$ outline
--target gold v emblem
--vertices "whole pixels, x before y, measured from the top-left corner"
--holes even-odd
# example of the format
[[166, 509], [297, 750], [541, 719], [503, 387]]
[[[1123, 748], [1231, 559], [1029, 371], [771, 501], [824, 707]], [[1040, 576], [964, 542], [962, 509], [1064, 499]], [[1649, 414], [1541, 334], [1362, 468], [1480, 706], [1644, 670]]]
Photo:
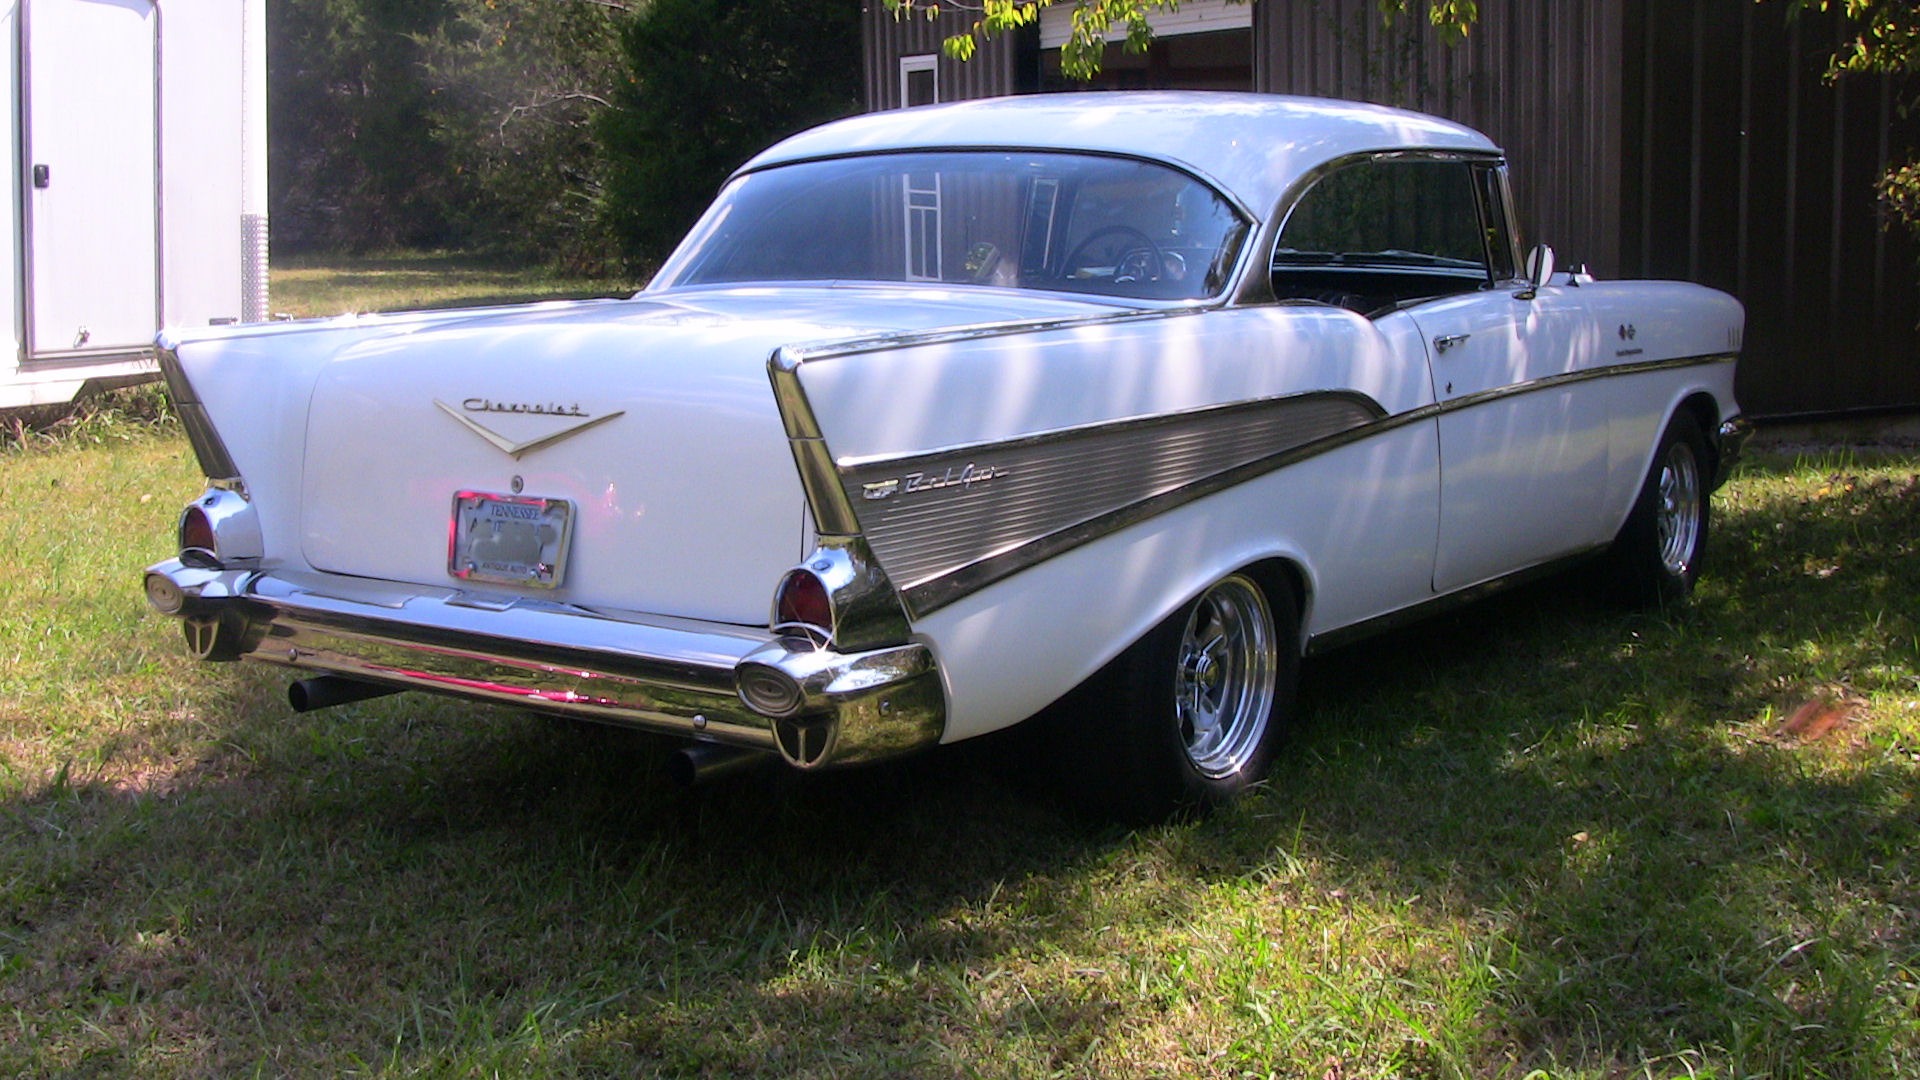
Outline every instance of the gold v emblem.
[[515, 442], [484, 426], [453, 406], [435, 398], [434, 404], [449, 416], [496, 448], [516, 459], [532, 451], [552, 444], [624, 415], [622, 410], [591, 418], [531, 440]]

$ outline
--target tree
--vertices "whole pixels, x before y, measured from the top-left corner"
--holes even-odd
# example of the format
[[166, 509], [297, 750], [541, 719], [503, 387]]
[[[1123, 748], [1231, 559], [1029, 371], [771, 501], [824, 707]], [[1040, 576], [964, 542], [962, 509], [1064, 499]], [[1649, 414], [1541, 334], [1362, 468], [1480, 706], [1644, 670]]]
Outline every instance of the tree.
[[452, 0], [445, 20], [421, 40], [424, 77], [433, 94], [428, 114], [431, 139], [444, 150], [446, 164], [462, 179], [468, 200], [445, 211], [464, 246], [591, 271], [614, 254], [600, 215], [605, 163], [592, 126], [624, 75], [619, 34], [630, 14], [626, 5], [600, 0]]
[[[1062, 48], [1062, 72], [1071, 78], [1087, 81], [1097, 74], [1108, 38], [1118, 26], [1123, 32], [1123, 45], [1129, 52], [1144, 52], [1152, 39], [1151, 13], [1177, 8], [1180, 0], [884, 0], [887, 9], [898, 18], [914, 17], [937, 18], [943, 11], [976, 15], [965, 31], [946, 39], [942, 49], [948, 56], [965, 61], [973, 55], [979, 41], [1036, 22], [1042, 10], [1062, 2], [1072, 6], [1071, 35]], [[1478, 0], [1427, 0], [1427, 17], [1446, 39], [1455, 41], [1464, 38], [1478, 17]], [[1391, 22], [1408, 13], [1417, 0], [1376, 0], [1384, 20]]]
[[608, 159], [604, 210], [636, 269], [658, 259], [685, 233], [731, 170], [776, 138], [859, 109], [862, 62], [859, 0], [656, 0], [620, 33], [627, 72], [594, 127]]
[[390, 245], [428, 245], [446, 242], [449, 227], [443, 209], [458, 198], [446, 189], [458, 181], [445, 166], [443, 149], [427, 137], [431, 92], [422, 77], [420, 35], [431, 32], [444, 17], [444, 0], [301, 0], [268, 5], [270, 108], [269, 116], [270, 206], [276, 247], [286, 250], [357, 250]]
[[[1837, 7], [1850, 24], [1855, 35], [1831, 57], [1827, 78], [1831, 81], [1854, 75], [1876, 74], [1904, 80], [1920, 71], [1920, 0], [1791, 0], [1794, 14], [1809, 10], [1824, 12]], [[1892, 166], [1878, 181], [1878, 191], [1891, 216], [1920, 235], [1920, 160], [1911, 157], [1906, 162]], [[1910, 82], [1902, 86], [1898, 101], [1903, 117], [1920, 102], [1912, 92]]]
[[627, 16], [627, 0], [281, 0], [268, 6], [271, 199], [277, 250], [359, 251], [387, 247], [452, 246], [581, 265], [596, 262], [608, 249], [598, 218], [600, 159], [590, 120], [622, 75], [617, 30]]

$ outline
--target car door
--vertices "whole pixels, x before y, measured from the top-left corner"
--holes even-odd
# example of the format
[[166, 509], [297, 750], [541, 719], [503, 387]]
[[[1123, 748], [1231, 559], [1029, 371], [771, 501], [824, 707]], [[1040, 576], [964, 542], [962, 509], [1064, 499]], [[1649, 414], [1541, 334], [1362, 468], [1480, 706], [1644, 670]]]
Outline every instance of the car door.
[[1441, 514], [1433, 586], [1444, 593], [1592, 546], [1602, 529], [1608, 450], [1607, 416], [1604, 403], [1593, 399], [1591, 385], [1567, 378], [1581, 367], [1581, 356], [1590, 349], [1590, 321], [1575, 288], [1547, 286], [1525, 300], [1526, 289], [1505, 288], [1437, 300], [1412, 309], [1428, 349], [1437, 404], [1441, 461]]
[[1597, 345], [1577, 287], [1528, 288], [1517, 272], [1509, 198], [1502, 165], [1488, 156], [1384, 152], [1363, 157], [1331, 171], [1300, 197], [1282, 229], [1272, 265], [1276, 295], [1331, 303], [1370, 313], [1378, 326], [1405, 315], [1417, 325], [1415, 352], [1431, 378], [1439, 453], [1439, 511], [1431, 589], [1446, 593], [1592, 545], [1605, 527], [1602, 496], [1609, 459], [1606, 405], [1575, 377]]
[[1470, 165], [1471, 184], [1448, 197], [1474, 200], [1486, 247], [1489, 279], [1486, 288], [1417, 305], [1409, 311], [1422, 330], [1434, 382], [1442, 467], [1440, 524], [1433, 585], [1438, 592], [1457, 590], [1593, 546], [1607, 529], [1604, 494], [1609, 462], [1608, 416], [1605, 401], [1576, 374], [1588, 366], [1598, 345], [1590, 314], [1577, 286], [1548, 284], [1532, 289], [1517, 272], [1509, 193], [1503, 167], [1485, 162]]

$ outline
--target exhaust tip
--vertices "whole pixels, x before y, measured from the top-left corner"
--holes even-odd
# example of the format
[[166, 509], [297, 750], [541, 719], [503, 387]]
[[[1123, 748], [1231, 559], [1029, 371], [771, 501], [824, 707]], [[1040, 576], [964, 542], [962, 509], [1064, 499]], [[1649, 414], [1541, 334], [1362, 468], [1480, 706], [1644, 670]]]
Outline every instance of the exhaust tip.
[[775, 760], [773, 756], [765, 752], [710, 743], [697, 743], [679, 749], [669, 757], [666, 766], [669, 779], [679, 788], [688, 789], [724, 776], [750, 771], [763, 767]]
[[288, 705], [296, 712], [301, 713], [399, 693], [399, 688], [337, 676], [320, 676], [291, 683], [288, 688]]

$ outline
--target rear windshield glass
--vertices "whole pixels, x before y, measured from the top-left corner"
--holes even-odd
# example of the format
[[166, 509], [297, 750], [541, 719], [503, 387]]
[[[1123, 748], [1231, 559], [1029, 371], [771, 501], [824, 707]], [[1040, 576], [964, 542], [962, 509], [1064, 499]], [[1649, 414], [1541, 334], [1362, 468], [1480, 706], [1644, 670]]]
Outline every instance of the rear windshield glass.
[[1246, 232], [1246, 223], [1227, 201], [1193, 177], [1165, 166], [1119, 157], [1029, 152], [946, 152], [882, 155], [801, 163], [752, 173], [731, 183], [656, 279], [655, 288], [718, 283], [824, 281], [922, 282], [1080, 292], [1144, 299], [1200, 299], [1221, 292]]

